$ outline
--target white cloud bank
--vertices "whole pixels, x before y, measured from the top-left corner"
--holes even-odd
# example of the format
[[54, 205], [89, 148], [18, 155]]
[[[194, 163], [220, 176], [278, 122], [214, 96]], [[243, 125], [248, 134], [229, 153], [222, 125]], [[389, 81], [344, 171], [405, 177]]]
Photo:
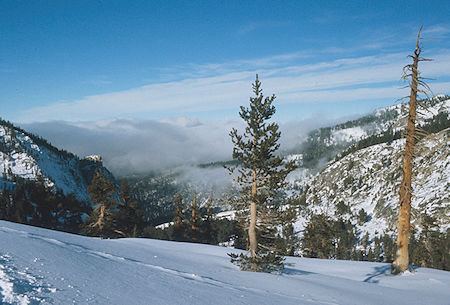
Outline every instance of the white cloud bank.
[[[227, 161], [231, 159], [232, 145], [229, 135], [230, 131], [233, 127], [243, 131], [243, 121], [239, 119], [226, 119], [214, 121], [203, 121], [182, 117], [161, 121], [126, 119], [115, 119], [92, 122], [77, 123], [60, 121], [26, 124], [22, 124], [21, 127], [43, 137], [56, 146], [74, 153], [81, 157], [97, 153], [103, 157], [105, 166], [118, 176], [133, 174], [144, 174], [157, 170], [172, 169], [177, 167], [194, 165], [220, 161]], [[282, 149], [288, 149], [299, 144], [311, 129], [318, 127], [319, 120], [315, 118], [299, 122], [292, 122], [280, 125], [282, 136], [281, 140]], [[321, 124], [326, 124], [322, 117]]]
[[72, 123], [63, 121], [28, 124], [22, 125], [22, 127], [47, 139], [54, 145], [75, 153], [81, 157], [92, 154], [102, 155], [105, 165], [117, 175], [136, 174], [185, 165], [211, 162], [219, 160], [229, 160], [231, 155], [231, 143], [228, 138], [228, 133], [232, 126], [239, 125], [239, 122], [228, 120], [208, 124], [204, 124], [183, 118], [177, 118], [171, 123], [163, 122], [126, 119], [117, 119], [94, 122]]

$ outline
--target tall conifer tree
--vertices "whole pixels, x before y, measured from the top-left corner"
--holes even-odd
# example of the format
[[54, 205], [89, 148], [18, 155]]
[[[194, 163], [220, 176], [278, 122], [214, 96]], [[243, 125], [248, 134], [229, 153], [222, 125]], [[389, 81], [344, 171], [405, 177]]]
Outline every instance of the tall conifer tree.
[[120, 196], [121, 204], [118, 205], [118, 209], [115, 216], [116, 219], [117, 229], [115, 232], [125, 237], [138, 237], [144, 225], [143, 216], [138, 204], [139, 203], [132, 198], [131, 188], [127, 180], [125, 178], [120, 185]]
[[276, 96], [264, 97], [261, 88], [261, 84], [257, 75], [253, 87], [254, 97], [250, 97], [250, 104], [249, 108], [241, 106], [240, 116], [246, 123], [245, 133], [241, 134], [233, 128], [230, 134], [234, 147], [232, 157], [239, 162], [239, 167], [229, 168], [231, 172], [237, 171], [238, 175], [235, 180], [241, 185], [241, 193], [240, 200], [234, 203], [237, 216], [245, 225], [248, 235], [248, 249], [250, 253], [250, 257], [244, 255], [238, 256], [231, 254], [232, 261], [240, 265], [241, 269], [249, 269], [253, 271], [268, 271], [281, 269], [283, 257], [279, 256], [276, 248], [278, 235], [278, 227], [282, 224], [281, 205], [277, 198], [286, 182], [285, 178], [295, 167], [294, 162], [284, 162], [281, 157], [274, 155], [280, 146], [278, 142], [280, 135], [279, 126], [274, 122], [268, 122], [275, 113], [274, 101]]
[[117, 189], [105, 175], [104, 173], [100, 173], [96, 171], [90, 185], [88, 186], [88, 190], [91, 201], [97, 205], [94, 210], [89, 216], [83, 229], [86, 234], [95, 236], [99, 236], [103, 238], [113, 237], [117, 232], [115, 228], [115, 213], [117, 209], [118, 202], [115, 196]]

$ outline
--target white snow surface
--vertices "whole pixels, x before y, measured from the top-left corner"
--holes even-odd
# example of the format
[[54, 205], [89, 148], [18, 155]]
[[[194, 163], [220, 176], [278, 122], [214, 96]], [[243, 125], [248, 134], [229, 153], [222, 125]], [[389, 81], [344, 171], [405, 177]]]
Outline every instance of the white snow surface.
[[230, 248], [206, 245], [145, 239], [129, 239], [105, 240], [80, 236], [0, 221], [0, 303], [5, 304], [222, 304], [443, 304], [450, 304], [450, 272], [421, 268], [401, 276], [392, 276], [389, 272], [390, 264], [297, 258], [289, 257], [287, 269], [281, 274], [243, 272], [230, 263], [227, 253], [238, 251]]
[[333, 142], [349, 142], [361, 140], [363, 138], [367, 136], [367, 132], [360, 126], [355, 127], [337, 130], [334, 131], [332, 137], [335, 139], [331, 141]]

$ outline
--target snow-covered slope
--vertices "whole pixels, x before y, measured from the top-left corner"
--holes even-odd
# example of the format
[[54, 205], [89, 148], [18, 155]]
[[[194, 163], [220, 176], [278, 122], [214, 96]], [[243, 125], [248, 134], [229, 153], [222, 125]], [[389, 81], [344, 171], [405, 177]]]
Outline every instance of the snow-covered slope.
[[[299, 144], [298, 148], [291, 151], [298, 159], [304, 161], [298, 163], [302, 166], [312, 169], [319, 170], [323, 168], [323, 163], [334, 158], [334, 156], [359, 141], [375, 135], [380, 135], [388, 131], [395, 133], [404, 129], [408, 112], [408, 108], [407, 104], [399, 104], [388, 107], [377, 109], [372, 113], [357, 119], [333, 126], [318, 129], [311, 131], [305, 141]], [[423, 107], [419, 108], [418, 113], [418, 124], [426, 124], [426, 122], [441, 113], [450, 113], [450, 100], [448, 96], [439, 95], [434, 98], [422, 101]]]
[[243, 272], [230, 263], [227, 253], [234, 250], [222, 247], [144, 239], [105, 240], [85, 237], [0, 221], [0, 303], [5, 304], [257, 304], [411, 304], [450, 304], [450, 272], [419, 268], [415, 272], [399, 276], [390, 276], [388, 264], [296, 258], [288, 258], [289, 267], [281, 274], [270, 274]]
[[59, 150], [49, 144], [44, 140], [27, 133], [7, 122], [0, 121], [0, 169], [3, 175], [0, 178], [0, 186], [11, 187], [11, 181], [14, 181], [15, 176], [21, 178], [31, 180], [37, 180], [42, 177], [47, 186], [55, 186], [63, 191], [65, 195], [74, 194], [77, 199], [84, 201], [89, 201], [89, 197], [87, 189], [95, 170], [106, 173], [109, 178], [113, 179], [112, 175], [102, 165], [101, 160], [95, 159], [91, 156], [85, 159], [81, 160], [73, 154]]
[[[401, 178], [402, 153], [404, 148], [405, 139], [400, 139], [391, 142], [375, 145], [356, 151], [337, 161], [331, 163], [312, 180], [311, 185], [306, 195], [307, 200], [310, 204], [308, 210], [333, 216], [338, 214], [337, 209], [338, 203], [344, 203], [349, 206], [352, 216], [352, 223], [363, 233], [368, 232], [372, 239], [376, 232], [393, 232], [396, 226], [398, 199], [398, 188]], [[414, 162], [412, 210], [412, 226], [420, 230], [420, 224], [424, 213], [437, 219], [440, 229], [445, 232], [450, 225], [450, 129], [446, 129], [440, 132], [429, 135], [417, 143]], [[368, 221], [362, 224], [357, 222], [357, 214], [362, 208], [368, 215]], [[296, 227], [300, 232], [306, 223], [304, 217], [300, 217]]]

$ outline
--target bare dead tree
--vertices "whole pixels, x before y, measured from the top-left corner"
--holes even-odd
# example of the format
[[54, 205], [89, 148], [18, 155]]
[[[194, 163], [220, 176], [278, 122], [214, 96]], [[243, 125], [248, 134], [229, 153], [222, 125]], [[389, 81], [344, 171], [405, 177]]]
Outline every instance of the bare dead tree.
[[403, 175], [400, 187], [399, 196], [400, 194], [399, 203], [398, 228], [397, 250], [396, 257], [391, 266], [391, 270], [392, 274], [398, 274], [408, 270], [409, 261], [408, 246], [410, 226], [412, 187], [412, 178], [413, 162], [415, 143], [417, 135], [416, 125], [417, 115], [418, 93], [423, 93], [428, 96], [427, 92], [431, 91], [427, 84], [425, 83], [418, 70], [418, 63], [421, 61], [430, 61], [430, 59], [425, 59], [420, 56], [422, 49], [421, 50], [420, 39], [421, 27], [418, 32], [416, 46], [414, 54], [409, 56], [413, 59], [413, 63], [405, 66], [403, 69], [403, 79], [410, 79], [409, 87], [410, 89], [410, 95], [405, 98], [409, 98], [409, 111], [406, 129], [406, 141], [403, 159], [402, 171]]

